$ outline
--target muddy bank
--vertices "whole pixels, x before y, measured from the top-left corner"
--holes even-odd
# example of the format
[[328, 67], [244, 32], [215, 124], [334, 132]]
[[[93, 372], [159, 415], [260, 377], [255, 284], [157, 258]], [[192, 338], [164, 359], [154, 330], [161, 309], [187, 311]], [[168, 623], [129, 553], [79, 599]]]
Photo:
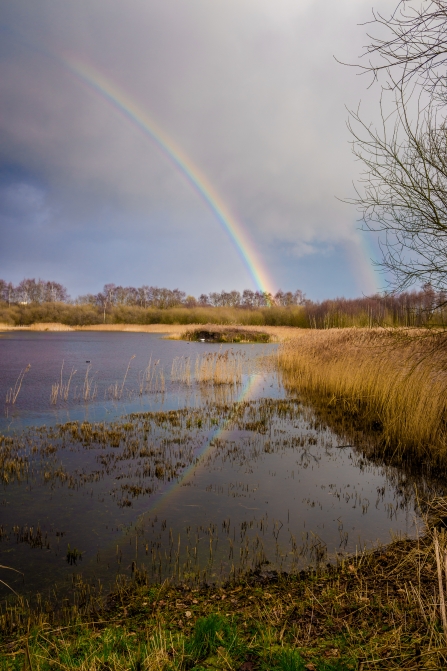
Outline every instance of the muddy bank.
[[189, 669], [235, 669], [247, 671], [335, 671], [445, 668], [445, 640], [439, 608], [439, 553], [444, 550], [444, 537], [428, 533], [417, 541], [396, 540], [387, 547], [345, 558], [336, 565], [323, 565], [292, 575], [271, 571], [267, 565], [220, 586], [205, 584], [192, 588], [186, 585], [148, 584], [146, 573], [133, 562], [133, 579], [118, 578], [110, 595], [103, 594], [101, 588], [78, 581], [73, 584], [73, 605], [58, 613], [53, 610], [51, 600], [45, 600], [35, 612], [23, 603], [11, 604], [0, 616], [4, 639], [0, 642], [0, 662], [5, 669], [31, 668], [50, 669], [56, 666], [62, 669], [87, 668], [96, 670], [124, 668], [185, 671]]

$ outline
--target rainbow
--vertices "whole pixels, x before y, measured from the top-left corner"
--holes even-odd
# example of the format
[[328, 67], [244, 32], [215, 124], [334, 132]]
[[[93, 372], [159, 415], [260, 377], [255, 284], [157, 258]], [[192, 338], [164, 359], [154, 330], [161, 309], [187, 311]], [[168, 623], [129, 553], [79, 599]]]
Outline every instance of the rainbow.
[[348, 245], [347, 250], [350, 257], [354, 277], [357, 278], [359, 287], [365, 295], [379, 294], [383, 292], [386, 280], [374, 266], [374, 259], [377, 258], [377, 252], [374, 248], [370, 233], [366, 233], [361, 229], [357, 229], [355, 237], [351, 245]]
[[[228, 417], [219, 424], [210, 434], [196, 453], [193, 463], [184, 470], [176, 481], [166, 490], [159, 495], [146, 512], [140, 515], [140, 519], [150, 513], [154, 513], [167, 503], [183, 484], [184, 485], [192, 478], [196, 471], [202, 464], [205, 458], [212, 448], [216, 439], [226, 430], [231, 422], [231, 417]], [[262, 375], [251, 375], [248, 378], [235, 402], [239, 403], [245, 400], [255, 390], [257, 386], [262, 380]]]
[[62, 59], [66, 68], [102, 98], [106, 100], [139, 130], [149, 137], [185, 178], [211, 210], [229, 236], [254, 281], [256, 287], [260, 292], [273, 293], [273, 284], [258, 255], [252, 242], [240, 224], [232, 214], [210, 182], [194, 163], [182, 151], [166, 133], [160, 129], [151, 117], [126, 93], [91, 66], [87, 65], [72, 57]]

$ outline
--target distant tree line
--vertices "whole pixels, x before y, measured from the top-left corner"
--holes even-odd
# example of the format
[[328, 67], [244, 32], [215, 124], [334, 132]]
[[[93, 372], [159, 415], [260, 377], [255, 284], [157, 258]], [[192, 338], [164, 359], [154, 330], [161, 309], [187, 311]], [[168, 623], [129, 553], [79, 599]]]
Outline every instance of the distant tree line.
[[38, 304], [54, 302], [59, 302], [68, 303], [70, 298], [65, 287], [59, 283], [55, 282], [32, 279], [23, 279], [16, 287], [10, 282], [0, 279], [0, 300], [9, 305], [18, 304], [28, 304], [33, 303]]
[[304, 305], [305, 297], [302, 291], [288, 292], [279, 291], [273, 295], [267, 292], [253, 291], [247, 289], [241, 292], [234, 290], [229, 292], [223, 291], [200, 295], [198, 299], [178, 289], [173, 290], [145, 285], [139, 288], [117, 286], [113, 284], [107, 284], [101, 293], [81, 296], [75, 302], [79, 304], [90, 304], [102, 307], [123, 305], [167, 309], [177, 307], [226, 307], [251, 309], [278, 306]]
[[305, 309], [310, 328], [341, 328], [349, 326], [422, 326], [432, 323], [443, 325], [447, 318], [447, 293], [443, 291], [435, 291], [430, 284], [426, 284], [421, 290], [381, 295], [376, 295], [354, 299], [340, 298], [318, 302], [306, 301]]
[[436, 290], [428, 283], [419, 290], [349, 299], [339, 298], [317, 302], [307, 299], [301, 290], [271, 293], [249, 290], [212, 292], [195, 298], [178, 289], [170, 289], [144, 285], [138, 288], [106, 284], [101, 292], [71, 299], [65, 287], [57, 282], [29, 279], [25, 279], [16, 286], [0, 278], [0, 321], [28, 324], [37, 321], [61, 321], [72, 325], [104, 322], [117, 323], [199, 323], [216, 320], [222, 323], [238, 322], [250, 324], [283, 325], [316, 328], [332, 328], [354, 326], [422, 326], [426, 324], [443, 324], [447, 316], [447, 293]]
[[235, 290], [230, 292], [223, 291], [200, 295], [198, 301], [198, 305], [218, 307], [234, 307], [250, 309], [278, 306], [286, 307], [304, 305], [306, 300], [305, 296], [301, 290], [284, 292], [280, 290], [273, 295], [267, 292], [253, 291], [246, 289], [241, 293]]
[[200, 295], [198, 299], [179, 289], [170, 289], [144, 285], [138, 288], [118, 286], [114, 284], [108, 284], [104, 285], [103, 291], [96, 294], [90, 294], [82, 295], [73, 300], [70, 299], [67, 289], [60, 284], [55, 282], [32, 279], [25, 279], [17, 286], [0, 279], [0, 300], [10, 305], [17, 304], [40, 304], [48, 302], [72, 303], [78, 305], [94, 305], [102, 309], [120, 305], [147, 308], [167, 309], [177, 307], [232, 307], [250, 309], [275, 306], [284, 306], [303, 305], [306, 300], [302, 291], [288, 292], [279, 291], [273, 295], [267, 292], [253, 291], [246, 289], [242, 293], [234, 290], [230, 292], [223, 291]]

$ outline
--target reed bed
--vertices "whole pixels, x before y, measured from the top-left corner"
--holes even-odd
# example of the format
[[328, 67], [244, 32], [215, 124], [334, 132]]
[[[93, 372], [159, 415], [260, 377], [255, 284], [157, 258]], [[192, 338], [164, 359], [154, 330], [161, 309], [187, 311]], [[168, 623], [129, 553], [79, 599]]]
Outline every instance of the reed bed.
[[175, 382], [179, 382], [187, 385], [191, 385], [192, 381], [191, 372], [191, 357], [174, 357], [171, 368], [171, 381]]
[[[0, 331], [28, 330], [37, 331], [88, 331], [111, 332], [130, 332], [166, 334], [168, 338], [190, 340], [189, 334], [205, 330], [215, 332], [229, 333], [253, 335], [246, 340], [242, 338], [242, 342], [265, 342], [264, 338], [258, 338], [257, 334], [263, 335], [267, 334], [270, 338], [270, 342], [280, 342], [295, 337], [301, 330], [308, 331], [305, 327], [290, 325], [258, 325], [250, 323], [246, 324], [238, 318], [239, 314], [235, 312], [233, 320], [226, 320], [220, 321], [220, 316], [216, 312], [215, 321], [191, 322], [186, 322], [189, 326], [185, 332], [185, 322], [173, 322], [143, 324], [125, 323], [126, 322], [101, 324], [77, 325], [70, 327], [60, 323], [37, 323], [30, 325], [24, 325], [16, 326], [0, 323]], [[236, 336], [232, 341], [241, 341]], [[211, 319], [214, 315], [206, 315]], [[229, 324], [229, 327], [222, 324]]]
[[216, 342], [235, 342], [248, 343], [283, 342], [297, 337], [309, 330], [299, 327], [275, 325], [262, 325], [250, 324], [248, 328], [241, 322], [235, 321], [227, 325], [217, 321], [201, 324], [193, 324], [187, 329], [180, 332], [178, 336], [172, 336], [173, 338], [177, 337], [181, 339], [191, 341], [203, 339]]
[[242, 353], [231, 350], [222, 351], [220, 348], [219, 351], [208, 353], [201, 355], [197, 355], [194, 365], [194, 371], [193, 373], [191, 357], [178, 357], [174, 358], [171, 369], [171, 381], [180, 382], [187, 385], [191, 385], [194, 380], [199, 384], [226, 385], [239, 385], [242, 381], [243, 362], [244, 358]]
[[209, 325], [206, 329], [202, 327], [190, 329], [186, 331], [182, 334], [182, 339], [192, 341], [230, 343], [266, 343], [278, 340], [270, 334], [266, 332], [265, 329], [255, 328], [244, 328], [240, 326], [229, 326]]
[[62, 332], [73, 331], [74, 329], [68, 325], [57, 322], [37, 322], [26, 326], [20, 325], [14, 325], [0, 322], [0, 331], [19, 330], [43, 331]]
[[225, 384], [230, 385], [241, 384], [242, 380], [242, 373], [243, 357], [240, 352], [234, 352], [229, 349], [224, 352], [220, 351], [217, 353], [209, 353], [201, 356], [197, 356], [195, 364], [195, 378], [198, 383], [209, 383], [218, 385]]
[[444, 461], [447, 455], [446, 410], [447, 360], [442, 334], [430, 334], [425, 337], [418, 333], [403, 331], [388, 331], [376, 329], [335, 329], [310, 332], [281, 346], [278, 355], [278, 363], [284, 384], [289, 391], [310, 394], [316, 405], [324, 406], [327, 410], [376, 433], [383, 445], [401, 455], [410, 450], [426, 460]]
[[165, 377], [163, 366], [160, 365], [160, 360], [152, 361], [152, 355], [151, 355], [147, 366], [144, 370], [140, 370], [138, 376], [138, 394], [141, 396], [146, 393], [164, 393], [166, 388]]
[[[265, 342], [264, 334], [268, 334], [270, 342], [282, 342], [296, 337], [301, 333], [307, 333], [308, 329], [292, 325], [258, 325], [254, 323], [247, 324], [242, 320], [238, 319], [238, 313], [234, 314], [234, 320], [221, 320], [216, 312], [215, 321], [191, 322], [186, 330], [181, 322], [167, 323], [139, 324], [126, 323], [100, 324], [77, 326], [72, 330], [81, 331], [122, 332], [140, 332], [165, 334], [171, 339], [193, 340], [198, 339], [196, 335], [191, 338], [190, 334], [197, 334], [203, 331], [226, 334], [231, 333], [236, 336], [230, 341], [257, 342]], [[238, 334], [249, 338], [237, 338]]]

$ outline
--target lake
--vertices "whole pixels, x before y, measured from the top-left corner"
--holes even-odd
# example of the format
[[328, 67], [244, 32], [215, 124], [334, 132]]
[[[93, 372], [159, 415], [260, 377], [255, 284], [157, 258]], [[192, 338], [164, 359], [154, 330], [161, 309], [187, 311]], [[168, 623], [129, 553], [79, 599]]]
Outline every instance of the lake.
[[64, 332], [60, 333], [0, 332], [0, 397], [3, 401], [0, 422], [0, 564], [22, 571], [23, 576], [0, 568], [0, 577], [21, 594], [50, 593], [55, 586], [63, 593], [77, 576], [109, 587], [118, 573], [130, 575], [135, 567], [144, 568], [152, 578], [215, 582], [251, 568], [293, 570], [389, 541], [393, 534], [414, 535], [420, 522], [415, 507], [411, 477], [395, 468], [369, 462], [357, 445], [346, 445], [342, 437], [319, 421], [300, 397], [287, 395], [273, 367], [277, 344], [220, 345], [169, 340], [151, 333]]

